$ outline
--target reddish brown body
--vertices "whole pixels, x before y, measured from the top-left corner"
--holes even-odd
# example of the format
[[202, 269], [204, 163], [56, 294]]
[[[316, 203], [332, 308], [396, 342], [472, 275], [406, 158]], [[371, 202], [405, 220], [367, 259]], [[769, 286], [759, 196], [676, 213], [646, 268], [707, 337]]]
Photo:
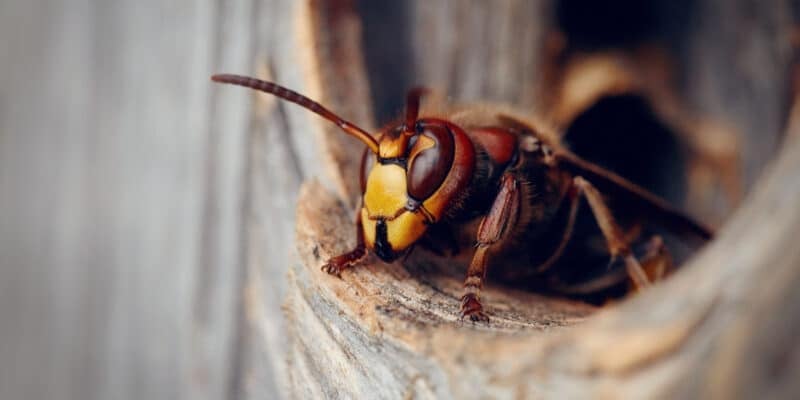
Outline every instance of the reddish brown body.
[[[367, 145], [361, 168], [362, 203], [356, 221], [358, 244], [352, 251], [329, 260], [321, 269], [336, 275], [359, 262], [369, 251], [389, 263], [419, 245], [440, 253], [443, 242], [457, 249], [474, 249], [464, 285], [460, 315], [475, 320], [488, 320], [479, 296], [490, 266], [505, 265], [506, 277], [518, 280], [537, 279], [556, 291], [596, 291], [619, 284], [628, 277], [634, 287], [644, 287], [668, 270], [669, 255], [658, 236], [647, 242], [619, 226], [604, 198], [610, 195], [632, 221], [646, 220], [682, 237], [705, 241], [711, 237], [710, 231], [675, 210], [658, 197], [614, 174], [579, 158], [561, 146], [557, 137], [538, 128], [531, 122], [494, 108], [478, 107], [450, 111], [443, 115], [420, 115], [421, 90], [412, 91], [408, 96], [406, 118], [379, 133], [377, 139], [307, 98], [271, 83], [238, 76], [214, 76], [217, 81], [237, 84], [268, 92], [297, 103], [332, 121]], [[599, 232], [605, 240], [607, 250], [602, 256], [620, 264], [615, 273], [570, 287], [559, 284], [557, 272], [563, 269], [558, 263], [570, 243], [582, 240], [574, 237], [574, 228], [582, 198], [586, 200]], [[648, 244], [640, 262], [631, 250], [634, 240]], [[473, 226], [479, 221], [474, 237], [458, 243], [465, 229]], [[506, 264], [516, 264], [509, 271]]]

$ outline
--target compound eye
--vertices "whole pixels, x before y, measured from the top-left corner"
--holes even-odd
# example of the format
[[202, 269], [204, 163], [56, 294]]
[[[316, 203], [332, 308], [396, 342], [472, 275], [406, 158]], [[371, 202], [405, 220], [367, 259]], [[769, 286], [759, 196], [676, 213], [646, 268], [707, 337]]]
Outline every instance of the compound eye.
[[442, 184], [449, 172], [454, 158], [454, 141], [451, 133], [445, 124], [423, 124], [409, 151], [407, 173], [407, 193], [413, 200], [423, 201], [431, 196]]

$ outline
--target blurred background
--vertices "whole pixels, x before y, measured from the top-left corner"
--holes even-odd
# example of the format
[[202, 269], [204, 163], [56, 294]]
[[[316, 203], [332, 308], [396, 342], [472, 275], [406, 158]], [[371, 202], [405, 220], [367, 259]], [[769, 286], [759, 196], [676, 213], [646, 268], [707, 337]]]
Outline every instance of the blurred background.
[[[303, 24], [302, 7], [342, 8], [363, 24], [364, 60], [335, 60], [340, 63], [364, 62], [374, 103], [352, 105], [381, 123], [398, 111], [406, 87], [424, 83], [443, 90], [455, 99], [506, 101], [547, 111], [555, 125], [566, 129], [612, 86], [641, 98], [700, 154], [692, 185], [716, 184], [718, 194], [688, 193], [694, 215], [719, 224], [757, 178], [779, 145], [793, 94], [796, 3], [781, 1], [696, 1], [621, 2], [605, 11], [580, 1], [436, 1], [380, 2], [264, 0], [198, 1], [29, 1], [0, 2], [0, 399], [167, 399], [272, 398], [283, 395], [286, 339], [281, 315], [286, 267], [291, 263], [295, 196], [301, 181], [321, 174], [314, 137], [284, 134], [316, 129], [305, 111], [209, 84], [213, 72], [238, 72], [273, 79], [304, 93], [312, 89], [300, 53], [310, 51], [297, 26]], [[606, 61], [627, 66], [607, 73], [586, 101], [570, 92], [573, 70], [607, 65]], [[729, 167], [728, 178], [707, 172]]]
[[[245, 139], [250, 115], [249, 96], [219, 94], [208, 79], [215, 70], [250, 72], [258, 36], [278, 43], [292, 27], [269, 17], [274, 2], [234, 1], [75, 1], [3, 1], [0, 6], [0, 232], [0, 399], [118, 399], [235, 398], [242, 380], [244, 239], [243, 228], [247, 149]], [[291, 226], [273, 225], [274, 239], [264, 244], [278, 263], [287, 264]], [[262, 302], [279, 314], [280, 292], [266, 292]], [[274, 397], [274, 381], [263, 382], [262, 396]], [[292, 216], [293, 203], [288, 202], [273, 208]], [[269, 280], [283, 281], [280, 273]]]

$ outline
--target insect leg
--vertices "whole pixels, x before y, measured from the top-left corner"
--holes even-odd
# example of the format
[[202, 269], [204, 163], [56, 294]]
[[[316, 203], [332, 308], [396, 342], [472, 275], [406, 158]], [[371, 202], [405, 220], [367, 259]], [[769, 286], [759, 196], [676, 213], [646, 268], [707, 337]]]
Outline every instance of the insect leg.
[[[659, 235], [653, 235], [641, 250], [637, 247], [636, 254], [642, 254], [640, 258], [640, 263], [644, 272], [651, 282], [657, 281], [662, 279], [674, 269], [673, 258]], [[551, 282], [559, 292], [566, 294], [579, 295], [592, 294], [607, 289], [627, 280], [627, 284], [630, 289], [636, 289], [635, 281], [624, 271], [614, 271], [599, 277], [583, 282], [576, 284], [565, 284], [557, 281]]]
[[518, 219], [520, 203], [520, 189], [518, 180], [510, 173], [506, 173], [501, 178], [501, 187], [488, 214], [483, 218], [478, 229], [476, 250], [467, 272], [467, 276], [464, 283], [464, 294], [461, 299], [461, 318], [468, 317], [473, 321], [488, 321], [488, 317], [484, 314], [479, 295], [485, 279], [490, 254], [509, 237]]
[[649, 286], [650, 281], [639, 263], [631, 252], [630, 247], [624, 238], [623, 232], [617, 224], [610, 210], [600, 194], [594, 186], [584, 178], [578, 176], [573, 179], [574, 184], [586, 198], [594, 215], [600, 229], [606, 240], [608, 248], [612, 258], [616, 258], [621, 257], [624, 261], [627, 273], [637, 288], [643, 288]]
[[330, 258], [321, 268], [321, 270], [341, 278], [341, 271], [342, 271], [353, 266], [363, 259], [366, 255], [366, 250], [362, 224], [361, 215], [357, 207], [355, 226], [356, 224], [357, 240], [356, 247], [352, 250], [343, 254]]
[[646, 253], [642, 256], [640, 261], [643, 269], [648, 277], [652, 281], [657, 281], [662, 279], [671, 272], [674, 266], [672, 258], [670, 253], [666, 247], [660, 235], [655, 235], [650, 238], [646, 245]]
[[560, 258], [563, 253], [565, 248], [572, 236], [577, 214], [580, 204], [580, 190], [574, 187], [568, 192], [569, 211], [560, 242], [551, 255], [542, 263], [535, 268], [535, 272], [539, 273], [547, 270]]
[[572, 237], [575, 225], [577, 214], [581, 204], [581, 199], [580, 190], [573, 186], [567, 194], [568, 208], [568, 212], [562, 229], [556, 233], [559, 237], [559, 241], [552, 250], [547, 258], [539, 263], [532, 269], [517, 269], [513, 271], [506, 272], [505, 277], [512, 280], [519, 280], [528, 279], [534, 276], [550, 269], [563, 254]]

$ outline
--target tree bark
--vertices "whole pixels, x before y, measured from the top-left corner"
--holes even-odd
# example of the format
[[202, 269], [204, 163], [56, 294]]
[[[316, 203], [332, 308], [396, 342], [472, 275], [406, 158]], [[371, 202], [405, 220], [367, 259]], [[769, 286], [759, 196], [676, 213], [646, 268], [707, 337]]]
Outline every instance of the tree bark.
[[[341, 280], [318, 270], [325, 260], [354, 246], [352, 201], [354, 184], [345, 184], [346, 202], [314, 180], [303, 185], [298, 201], [296, 241], [299, 261], [291, 265], [285, 306], [288, 334], [288, 390], [291, 397], [394, 398], [558, 398], [629, 397], [641, 398], [686, 397], [789, 397], [799, 391], [800, 359], [794, 338], [800, 333], [800, 300], [795, 289], [800, 281], [800, 253], [793, 241], [800, 232], [800, 208], [796, 207], [800, 186], [800, 141], [791, 133], [776, 159], [745, 202], [720, 231], [718, 237], [669, 280], [620, 303], [601, 308], [490, 285], [483, 293], [492, 319], [489, 325], [463, 323], [457, 319], [463, 274], [429, 254], [415, 254], [407, 263], [387, 265], [372, 261], [344, 273]], [[409, 43], [397, 45], [419, 82], [394, 70], [366, 71], [372, 82], [399, 76], [402, 84], [380, 86], [376, 103], [369, 102], [362, 85], [370, 84], [353, 77], [364, 72], [352, 47], [340, 43], [334, 48], [347, 49], [357, 74], [336, 68], [342, 57], [318, 57], [313, 68], [347, 75], [343, 82], [358, 82], [353, 96], [334, 98], [342, 86], [322, 90], [322, 98], [330, 108], [349, 110], [338, 102], [372, 104], [380, 116], [389, 94], [402, 100], [402, 86], [433, 81], [458, 100], [484, 99], [530, 105], [537, 102], [522, 85], [509, 86], [502, 82], [529, 82], [533, 89], [542, 84], [532, 77], [546, 69], [546, 31], [555, 25], [549, 17], [554, 3], [507, 2], [493, 9], [491, 21], [471, 17], [473, 9], [459, 7], [455, 2], [417, 4], [401, 16], [400, 31], [413, 29]], [[705, 102], [714, 106], [696, 109], [699, 116], [729, 122], [729, 113], [719, 112], [730, 99], [722, 95], [732, 80], [752, 80], [759, 69], [734, 72], [721, 71], [698, 95], [694, 88], [673, 90], [683, 106]], [[690, 32], [676, 51], [681, 56], [677, 71], [691, 73], [709, 62], [708, 57], [724, 57], [695, 50], [716, 44], [698, 36], [712, 27], [703, 26]], [[310, 37], [322, 55], [327, 38], [360, 29], [351, 19], [316, 19], [317, 29]], [[753, 126], [765, 121], [765, 132], [738, 132], [747, 144], [763, 133], [772, 138], [781, 138], [780, 109], [766, 115], [736, 115]], [[787, 81], [786, 73], [771, 72], [766, 86], [750, 87], [752, 101], [769, 97], [773, 108], [785, 107], [781, 95], [768, 89]], [[342, 181], [356, 177], [352, 164], [337, 160], [323, 168], [339, 171]], [[788, 67], [791, 56], [778, 49], [760, 62]], [[767, 26], [787, 26], [774, 18], [780, 9], [761, 13], [757, 19]], [[718, 21], [710, 0], [701, 5], [700, 21]], [[530, 14], [530, 32], [508, 22]], [[346, 145], [329, 160], [355, 157]], [[776, 28], [764, 40], [786, 41], [783, 31]], [[337, 80], [316, 75], [309, 76], [323, 87]], [[367, 66], [375, 63], [367, 41]], [[758, 168], [751, 160], [735, 168]], [[502, 49], [530, 49], [524, 55]], [[470, 63], [471, 56], [494, 63]], [[468, 49], [478, 41], [485, 44], [473, 52]], [[796, 123], [789, 127], [790, 133], [800, 130]], [[752, 62], [752, 54], [740, 56]]]
[[621, 304], [601, 309], [489, 285], [483, 295], [492, 319], [488, 327], [457, 321], [461, 276], [439, 272], [426, 264], [401, 266], [370, 263], [344, 273], [341, 281], [318, 270], [326, 258], [348, 249], [353, 244], [347, 210], [316, 183], [308, 183], [301, 192], [297, 214], [300, 263], [290, 269], [287, 314], [290, 341], [289, 386], [294, 397], [399, 398], [478, 398], [484, 396], [504, 398], [550, 397], [585, 398], [604, 397], [627, 398], [789, 398], [800, 389], [800, 364], [796, 340], [800, 327], [800, 300], [796, 288], [800, 281], [800, 254], [794, 241], [800, 226], [800, 208], [796, 207], [800, 188], [800, 140], [791, 140], [752, 195], [720, 233], [718, 238], [672, 278]]

